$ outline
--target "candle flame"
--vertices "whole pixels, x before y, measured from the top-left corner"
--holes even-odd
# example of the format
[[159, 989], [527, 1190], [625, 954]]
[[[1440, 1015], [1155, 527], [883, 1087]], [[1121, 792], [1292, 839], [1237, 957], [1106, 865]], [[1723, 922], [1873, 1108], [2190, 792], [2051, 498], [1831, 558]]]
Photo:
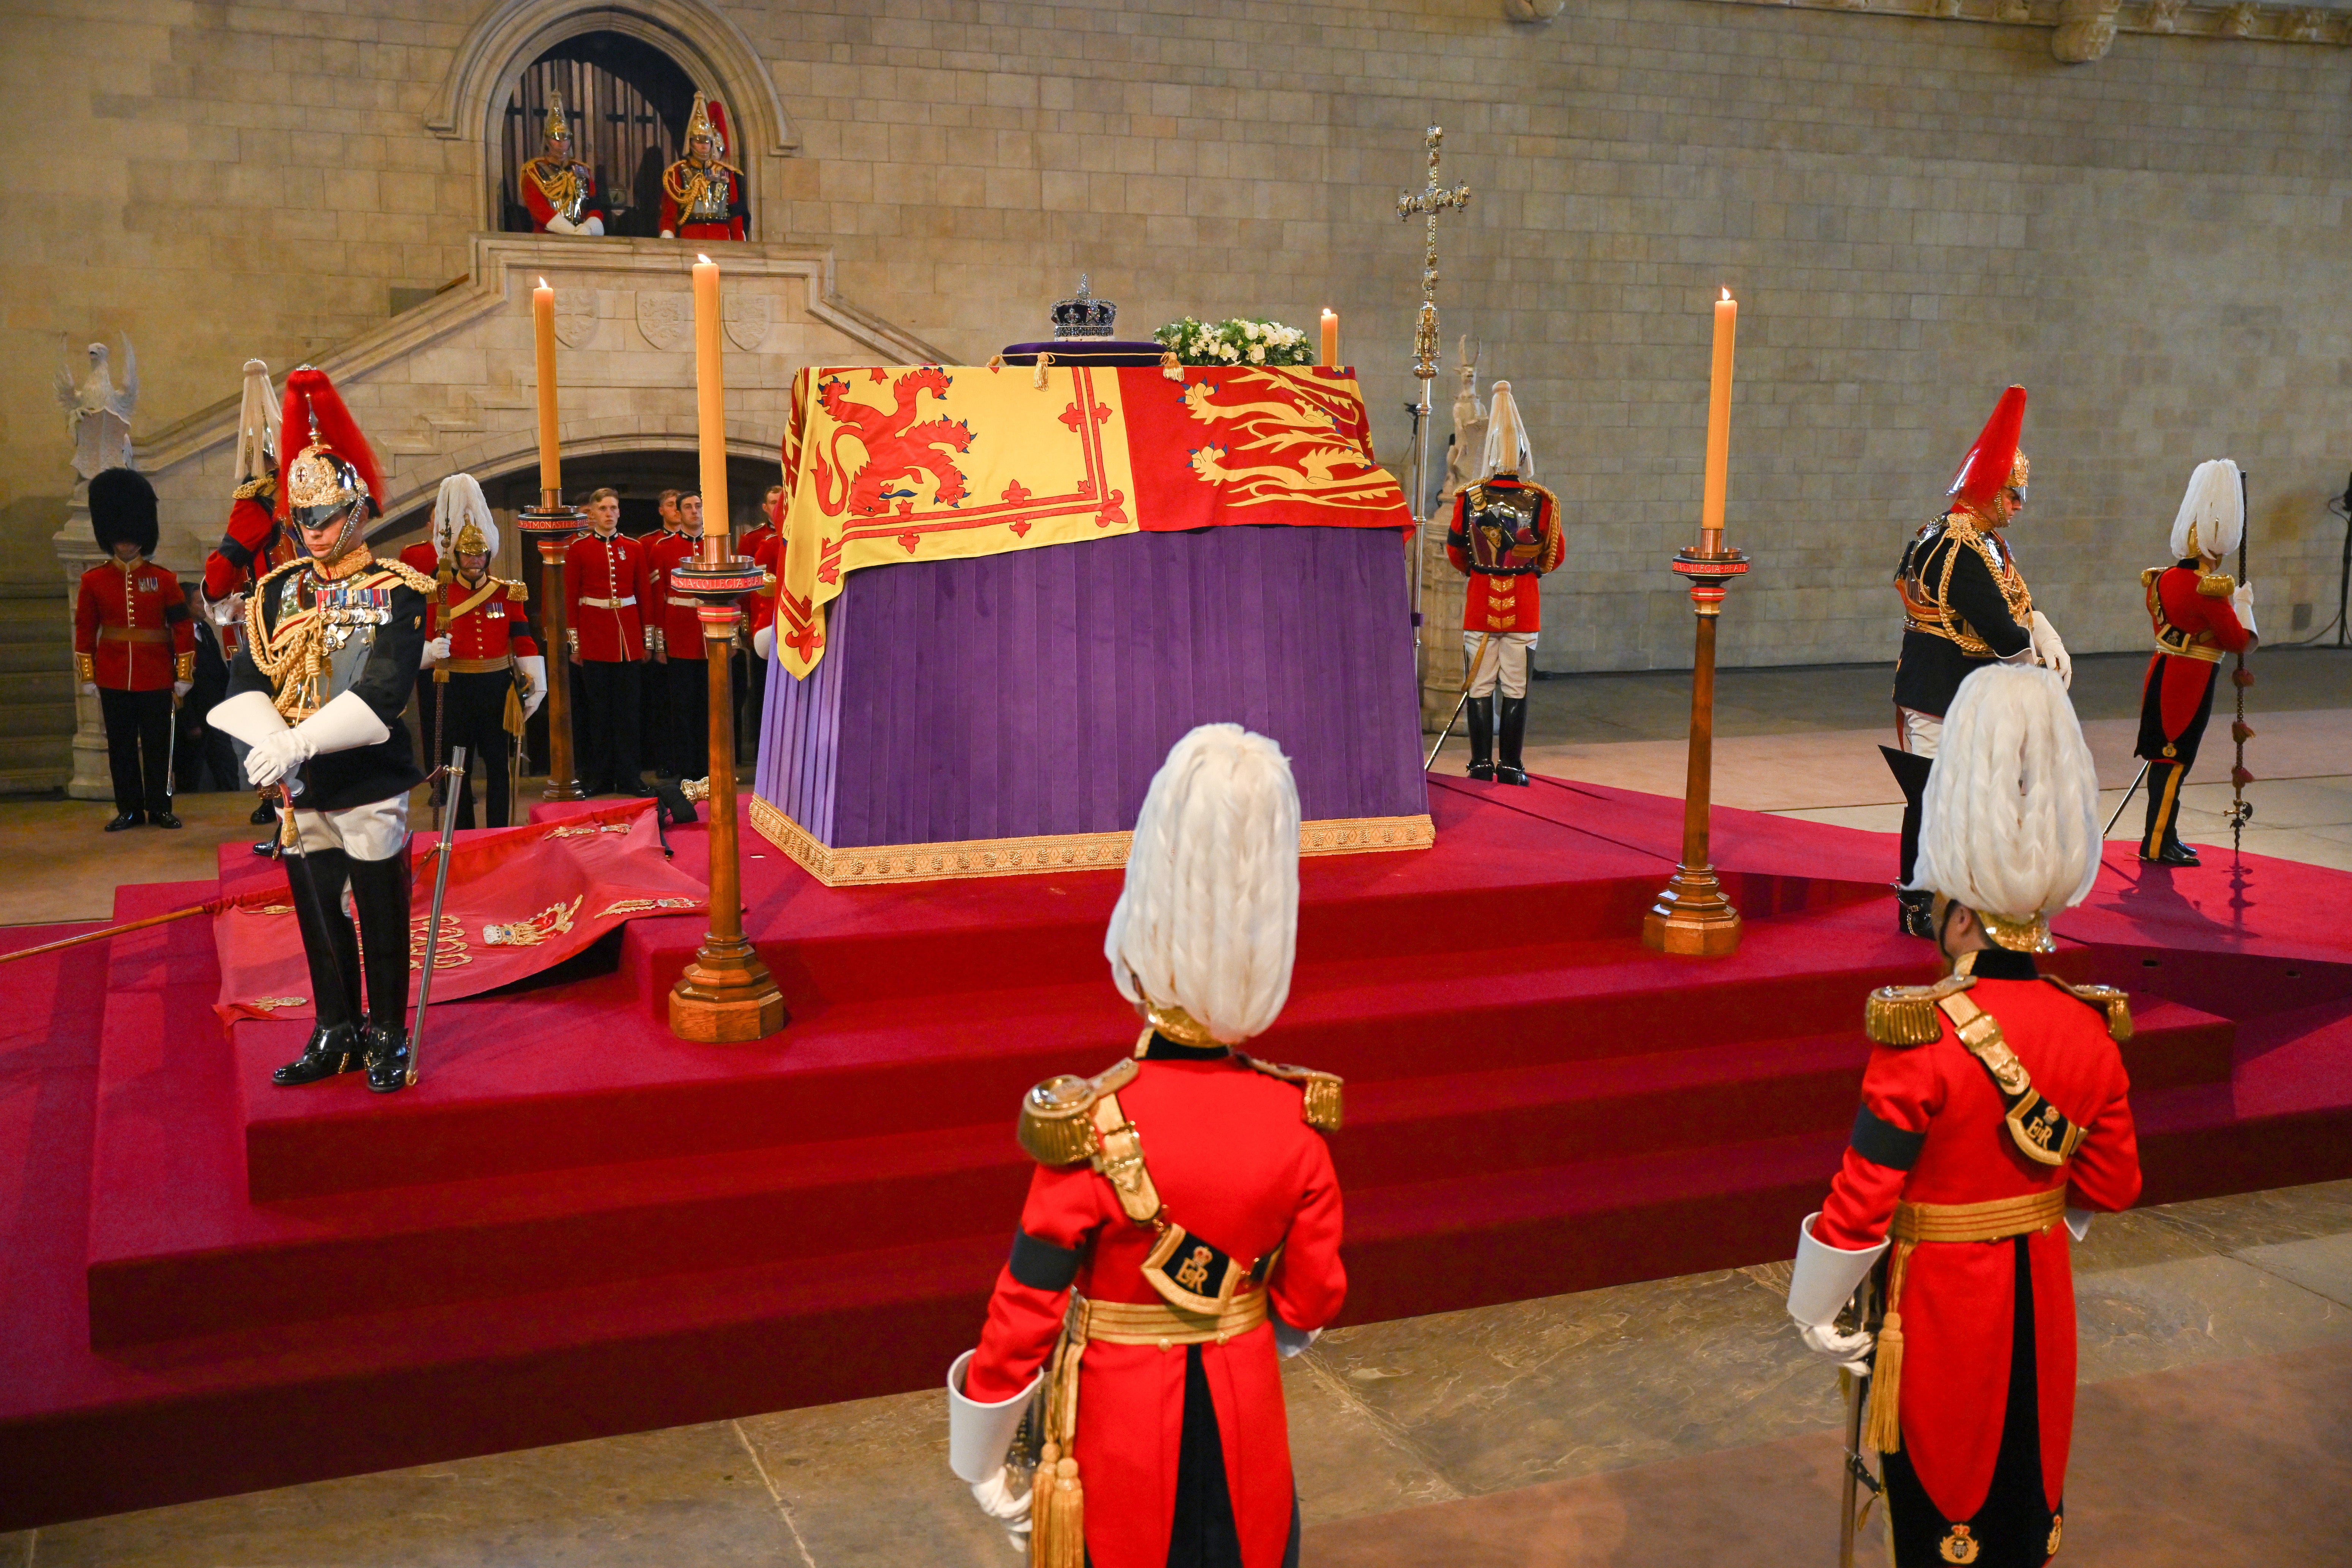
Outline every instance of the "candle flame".
[[700, 263], [707, 265], [710, 264], [710, 258], [705, 254], [698, 253], [698, 258]]
[[549, 288], [547, 281], [542, 275], [538, 281], [538, 287], [541, 289]]
[[1727, 287], [1722, 289], [1722, 301], [1728, 301], [1732, 299]]

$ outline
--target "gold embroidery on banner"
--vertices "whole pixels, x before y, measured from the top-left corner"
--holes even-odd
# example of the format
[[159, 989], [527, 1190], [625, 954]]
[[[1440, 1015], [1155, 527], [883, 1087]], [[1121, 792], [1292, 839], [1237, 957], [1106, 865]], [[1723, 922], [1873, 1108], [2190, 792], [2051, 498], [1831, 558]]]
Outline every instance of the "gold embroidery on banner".
[[[809, 874], [827, 887], [1013, 875], [1124, 867], [1132, 836], [1126, 831], [879, 847], [834, 847], [822, 843], [771, 802], [755, 794], [747, 798], [751, 826]], [[1300, 826], [1301, 856], [1428, 849], [1435, 843], [1433, 819], [1423, 816], [1308, 821]]]
[[[470, 963], [473, 960], [463, 936], [463, 928], [456, 916], [445, 913], [442, 918], [434, 954], [434, 967], [436, 972]], [[410, 948], [411, 970], [415, 971], [423, 969], [425, 945], [425, 928], [431, 918], [429, 913], [412, 917]]]
[[573, 919], [584, 900], [584, 893], [566, 905], [560, 902], [551, 905], [536, 915], [519, 922], [485, 924], [482, 941], [488, 946], [530, 946], [543, 943], [554, 935], [569, 933], [573, 928]]
[[551, 839], [575, 837], [590, 837], [601, 834], [625, 834], [631, 830], [631, 825], [625, 823], [606, 823], [595, 825], [557, 827], [550, 830], [545, 837]]
[[680, 897], [640, 898], [619, 900], [599, 911], [592, 918], [602, 919], [617, 914], [635, 914], [667, 910], [699, 910], [707, 908], [704, 900]]
[[266, 1013], [270, 1013], [282, 1009], [306, 1005], [309, 998], [302, 996], [283, 996], [257, 999], [241, 1004], [245, 1008]]

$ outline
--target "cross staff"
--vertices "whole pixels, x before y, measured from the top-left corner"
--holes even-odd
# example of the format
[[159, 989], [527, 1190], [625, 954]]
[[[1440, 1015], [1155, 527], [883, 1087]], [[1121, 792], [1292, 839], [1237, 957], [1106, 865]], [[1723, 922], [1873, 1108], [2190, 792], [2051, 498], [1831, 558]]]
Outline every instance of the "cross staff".
[[1419, 193], [1406, 192], [1400, 195], [1397, 206], [1401, 221], [1410, 221], [1415, 214], [1426, 215], [1426, 233], [1423, 295], [1414, 341], [1415, 375], [1425, 382], [1435, 376], [1439, 349], [1435, 289], [1439, 276], [1437, 258], [1438, 216], [1443, 210], [1466, 208], [1472, 195], [1465, 182], [1449, 188], [1441, 186], [1438, 180], [1443, 129], [1433, 123], [1425, 134], [1428, 173], [1424, 187]]

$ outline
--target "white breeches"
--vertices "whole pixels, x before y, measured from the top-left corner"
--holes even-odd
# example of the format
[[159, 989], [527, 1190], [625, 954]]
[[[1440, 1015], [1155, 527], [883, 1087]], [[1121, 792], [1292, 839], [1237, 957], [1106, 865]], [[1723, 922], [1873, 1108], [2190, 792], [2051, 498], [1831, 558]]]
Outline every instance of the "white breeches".
[[1532, 651], [1538, 640], [1537, 633], [1464, 633], [1465, 664], [1475, 658], [1468, 695], [1481, 699], [1494, 694], [1498, 679], [1506, 698], [1525, 698]]
[[1944, 721], [1940, 716], [1931, 715], [1898, 706], [1897, 711], [1902, 750], [1910, 754], [1930, 758], [1937, 756]]
[[404, 793], [356, 806], [323, 812], [303, 809], [298, 804], [294, 815], [301, 848], [305, 852], [341, 849], [354, 860], [374, 862], [389, 859], [404, 851], [408, 838], [408, 795]]

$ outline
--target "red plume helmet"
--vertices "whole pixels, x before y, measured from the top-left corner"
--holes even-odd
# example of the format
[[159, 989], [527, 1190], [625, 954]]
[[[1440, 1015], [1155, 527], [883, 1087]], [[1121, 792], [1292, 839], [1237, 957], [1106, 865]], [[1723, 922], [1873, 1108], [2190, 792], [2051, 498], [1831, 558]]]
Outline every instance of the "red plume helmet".
[[[350, 469], [380, 516], [386, 495], [377, 459], [325, 372], [306, 364], [291, 373], [286, 380], [279, 436], [281, 460], [276, 513], [282, 521], [289, 518], [291, 506], [316, 504], [310, 500], [296, 501], [297, 467], [304, 468], [304, 479], [326, 477], [313, 452], [320, 453]], [[308, 493], [317, 487], [307, 483], [300, 487]]]
[[2025, 388], [2013, 384], [2004, 391], [1978, 438], [1963, 460], [1948, 493], [1957, 507], [1974, 512], [1987, 511], [1996, 495], [2011, 483], [2017, 458], [2027, 395]]
[[710, 100], [707, 106], [713, 134], [712, 155], [715, 161], [724, 162], [732, 143], [726, 111], [722, 103], [716, 100]]

